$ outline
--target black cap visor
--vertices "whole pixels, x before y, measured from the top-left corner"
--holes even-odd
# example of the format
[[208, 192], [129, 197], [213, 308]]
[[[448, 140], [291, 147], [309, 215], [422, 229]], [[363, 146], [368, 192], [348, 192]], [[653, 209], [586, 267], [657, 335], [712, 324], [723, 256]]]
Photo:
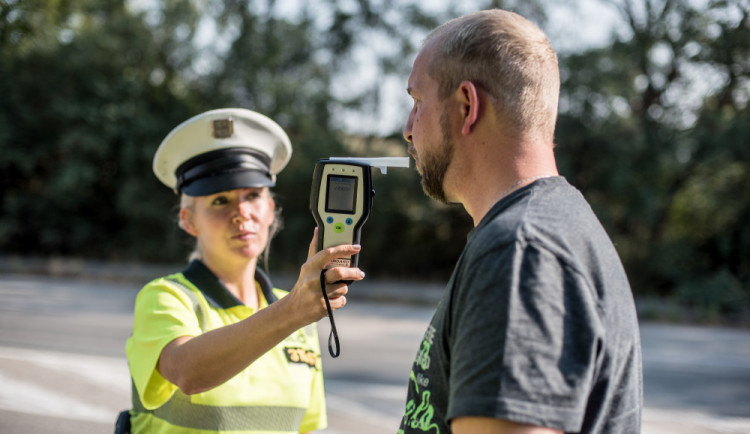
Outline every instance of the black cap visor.
[[271, 187], [275, 185], [274, 179], [268, 169], [270, 159], [266, 155], [243, 148], [229, 148], [205, 153], [191, 159], [184, 163], [176, 170], [177, 182], [176, 191], [192, 196], [203, 196], [239, 188]]
[[245, 170], [227, 173], [222, 173], [211, 175], [193, 180], [182, 186], [181, 192], [189, 196], [205, 196], [225, 191], [243, 188], [273, 187], [275, 184], [266, 172], [255, 170]]

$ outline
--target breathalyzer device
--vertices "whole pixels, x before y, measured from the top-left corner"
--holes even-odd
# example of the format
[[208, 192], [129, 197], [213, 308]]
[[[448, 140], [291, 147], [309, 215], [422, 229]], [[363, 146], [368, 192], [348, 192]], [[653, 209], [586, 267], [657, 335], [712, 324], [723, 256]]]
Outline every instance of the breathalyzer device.
[[[313, 176], [310, 207], [318, 227], [318, 251], [328, 247], [344, 244], [359, 244], [361, 239], [361, 230], [370, 214], [374, 193], [372, 185], [371, 167], [378, 167], [382, 173], [387, 173], [387, 167], [409, 167], [409, 157], [361, 158], [350, 158], [332, 157], [317, 161]], [[359, 254], [352, 257], [335, 259], [327, 267], [357, 267]]]
[[[363, 158], [348, 158], [333, 157], [319, 160], [314, 170], [310, 201], [310, 209], [318, 226], [317, 250], [344, 244], [360, 244], [361, 230], [369, 215], [372, 207], [374, 192], [372, 185], [371, 167], [378, 167], [384, 175], [389, 167], [409, 167], [409, 157]], [[332, 310], [327, 296], [325, 276], [326, 269], [336, 267], [358, 267], [359, 252], [355, 256], [335, 259], [320, 273], [320, 283], [327, 309], [331, 327], [328, 343], [329, 354], [333, 357], [339, 357], [340, 347]], [[335, 351], [331, 340], [335, 341]], [[350, 284], [351, 280], [344, 283]]]
[[[328, 159], [318, 160], [314, 173], [311, 200], [311, 210], [318, 227], [318, 251], [328, 247], [344, 244], [359, 244], [361, 237], [361, 229], [369, 216], [372, 205], [372, 200], [374, 193], [370, 167], [364, 164], [354, 162], [336, 163]], [[346, 267], [357, 267], [359, 253], [352, 257], [335, 259], [329, 264], [328, 268], [339, 266]]]

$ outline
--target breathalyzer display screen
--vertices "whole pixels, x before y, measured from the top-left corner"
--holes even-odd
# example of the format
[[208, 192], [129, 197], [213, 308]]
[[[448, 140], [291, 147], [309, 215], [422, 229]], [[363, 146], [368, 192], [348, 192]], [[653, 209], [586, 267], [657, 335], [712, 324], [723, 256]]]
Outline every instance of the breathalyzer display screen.
[[355, 207], [357, 183], [357, 178], [352, 176], [328, 175], [327, 182], [326, 212], [331, 212], [347, 214], [355, 214]]

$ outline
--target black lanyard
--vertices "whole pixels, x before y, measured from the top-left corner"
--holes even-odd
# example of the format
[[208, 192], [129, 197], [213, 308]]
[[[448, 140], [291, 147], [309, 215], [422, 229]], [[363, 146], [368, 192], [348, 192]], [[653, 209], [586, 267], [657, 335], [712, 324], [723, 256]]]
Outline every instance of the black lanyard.
[[[320, 282], [322, 291], [326, 305], [327, 311], [331, 326], [331, 331], [329, 335], [328, 342], [328, 346], [329, 354], [334, 358], [338, 357], [340, 353], [340, 345], [338, 336], [333, 316], [333, 312], [330, 305], [326, 290], [326, 285], [325, 274], [327, 270], [325, 269], [321, 271], [320, 278]], [[336, 351], [334, 351], [332, 343], [332, 339], [334, 340]]]

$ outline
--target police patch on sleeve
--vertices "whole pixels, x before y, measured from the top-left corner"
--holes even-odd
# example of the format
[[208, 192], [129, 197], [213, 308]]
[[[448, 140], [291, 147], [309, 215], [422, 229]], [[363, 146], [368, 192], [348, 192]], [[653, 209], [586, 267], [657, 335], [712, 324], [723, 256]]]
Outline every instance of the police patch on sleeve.
[[288, 362], [293, 363], [300, 364], [304, 364], [314, 369], [316, 368], [319, 356], [317, 353], [311, 350], [299, 347], [284, 347], [284, 353], [286, 357]]

